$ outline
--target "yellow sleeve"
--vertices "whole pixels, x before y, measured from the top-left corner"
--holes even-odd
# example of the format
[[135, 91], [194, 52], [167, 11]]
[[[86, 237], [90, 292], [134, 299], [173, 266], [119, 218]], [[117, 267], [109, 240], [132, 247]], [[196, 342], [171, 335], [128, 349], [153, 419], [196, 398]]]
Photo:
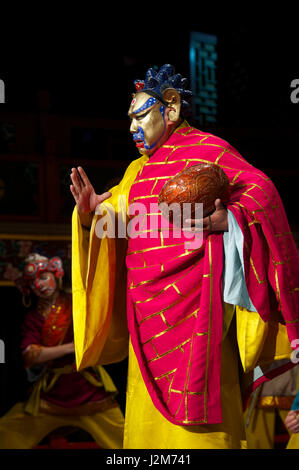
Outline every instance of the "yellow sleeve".
[[[110, 237], [106, 236], [100, 239], [97, 235], [97, 225], [102, 216], [96, 213], [93, 219], [90, 234], [81, 226], [76, 207], [73, 212], [72, 227], [72, 281], [74, 338], [77, 369], [81, 370], [90, 366], [120, 361], [126, 357], [128, 349], [128, 335], [126, 317], [126, 279], [125, 258], [127, 243], [127, 238]], [[130, 164], [120, 184], [111, 190], [112, 196], [101, 205], [106, 210], [105, 217], [109, 218], [120, 215], [125, 220], [130, 188], [140, 170], [149, 157], [143, 156]], [[125, 199], [125, 204], [120, 208], [118, 204], [119, 195]]]
[[278, 360], [290, 358], [292, 350], [287, 333], [286, 326], [277, 321], [273, 320], [266, 322], [263, 321], [258, 313], [250, 311], [242, 307], [236, 306], [236, 317], [237, 339], [240, 357], [244, 372], [252, 371], [258, 365], [266, 365]]

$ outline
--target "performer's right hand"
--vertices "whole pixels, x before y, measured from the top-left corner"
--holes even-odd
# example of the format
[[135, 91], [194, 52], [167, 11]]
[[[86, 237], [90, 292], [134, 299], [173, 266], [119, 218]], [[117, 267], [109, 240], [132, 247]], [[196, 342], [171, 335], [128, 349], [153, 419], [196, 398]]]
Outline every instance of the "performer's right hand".
[[111, 196], [111, 192], [106, 192], [100, 195], [97, 195], [85, 172], [82, 167], [78, 167], [78, 169], [72, 168], [71, 174], [70, 176], [73, 184], [70, 187], [70, 189], [76, 202], [78, 214], [82, 215], [89, 214], [95, 211], [96, 207], [106, 199]]
[[293, 433], [298, 433], [299, 431], [299, 420], [297, 417], [298, 410], [291, 410], [288, 414], [285, 420], [285, 424], [288, 429]]

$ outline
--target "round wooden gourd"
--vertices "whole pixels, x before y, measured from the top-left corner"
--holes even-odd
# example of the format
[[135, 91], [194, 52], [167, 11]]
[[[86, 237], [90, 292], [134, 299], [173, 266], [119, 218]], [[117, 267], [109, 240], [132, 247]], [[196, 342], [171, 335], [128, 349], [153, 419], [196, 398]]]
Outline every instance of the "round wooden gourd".
[[228, 194], [229, 181], [227, 176], [219, 166], [213, 164], [203, 163], [188, 168], [179, 173], [165, 184], [159, 193], [158, 202], [160, 204], [164, 202], [169, 205], [173, 203], [179, 203], [183, 209], [183, 203], [191, 203], [191, 219], [195, 214], [195, 203], [203, 203], [203, 218], [215, 210], [215, 200], [218, 198], [225, 200]]

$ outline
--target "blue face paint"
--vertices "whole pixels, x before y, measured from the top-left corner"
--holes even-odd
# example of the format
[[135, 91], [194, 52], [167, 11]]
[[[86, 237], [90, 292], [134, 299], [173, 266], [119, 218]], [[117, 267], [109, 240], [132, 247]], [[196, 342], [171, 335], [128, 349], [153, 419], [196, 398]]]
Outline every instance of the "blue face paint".
[[144, 111], [145, 110], [157, 103], [158, 100], [156, 98], [152, 97], [150, 97], [141, 107], [133, 112], [133, 114], [137, 114]]
[[143, 141], [145, 145], [144, 138], [144, 132], [142, 128], [140, 127], [137, 128], [137, 133], [134, 133], [133, 136], [133, 140], [136, 141]]
[[164, 124], [165, 122], [165, 106], [163, 105], [160, 106], [160, 111], [163, 118]]
[[[142, 141], [145, 149], [147, 150], [151, 150], [153, 148], [157, 145], [158, 141], [155, 142], [151, 145], [147, 145], [145, 141], [144, 131], [143, 131], [142, 127], [138, 127], [137, 130], [137, 132], [133, 134], [133, 140], [136, 141]], [[164, 132], [166, 127], [165, 122], [165, 106], [161, 104], [160, 109], [159, 109], [163, 119], [164, 125]], [[150, 101], [148, 99], [147, 101], [136, 113], [138, 112], [139, 113], [142, 108], [147, 109], [143, 107]], [[156, 98], [152, 98], [156, 101], [158, 101], [154, 99]]]

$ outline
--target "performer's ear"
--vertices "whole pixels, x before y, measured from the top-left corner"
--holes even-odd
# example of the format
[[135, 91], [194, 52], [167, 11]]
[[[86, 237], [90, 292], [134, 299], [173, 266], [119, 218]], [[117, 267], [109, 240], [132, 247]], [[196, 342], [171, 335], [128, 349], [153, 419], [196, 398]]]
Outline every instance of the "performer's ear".
[[171, 88], [168, 88], [164, 90], [163, 94], [163, 98], [166, 103], [168, 103], [168, 108], [170, 108], [167, 113], [168, 119], [173, 122], [175, 122], [179, 120], [180, 116], [181, 104], [181, 100], [180, 95], [176, 90]]

